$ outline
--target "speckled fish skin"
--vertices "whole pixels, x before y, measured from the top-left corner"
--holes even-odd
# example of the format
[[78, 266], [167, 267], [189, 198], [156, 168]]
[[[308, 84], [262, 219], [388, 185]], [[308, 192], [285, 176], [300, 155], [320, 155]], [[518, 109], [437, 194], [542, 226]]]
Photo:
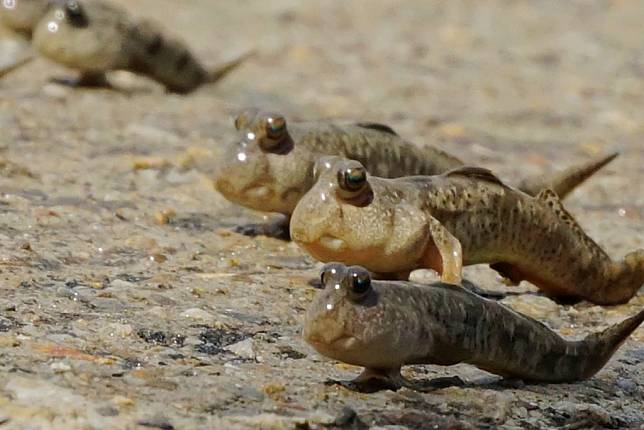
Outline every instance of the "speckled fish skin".
[[[240, 140], [230, 144], [224, 154], [214, 181], [215, 186], [228, 200], [259, 211], [274, 212], [290, 215], [301, 197], [314, 185], [313, 166], [320, 155], [336, 155], [360, 161], [376, 176], [391, 178], [415, 175], [436, 175], [462, 165], [462, 161], [433, 146], [417, 146], [403, 139], [387, 126], [374, 123], [344, 123], [327, 121], [289, 122], [282, 114], [263, 112], [257, 109], [247, 109], [239, 114], [235, 122], [240, 134]], [[539, 192], [542, 185], [553, 185], [560, 196], [564, 196], [617, 156], [613, 153], [567, 169], [548, 181], [536, 180], [525, 180], [522, 184], [527, 190]], [[267, 128], [272, 120], [280, 120], [284, 125], [283, 130], [273, 138], [268, 135]]]
[[453, 365], [461, 362], [471, 364], [498, 375], [538, 382], [570, 382], [589, 378], [601, 369], [623, 342], [644, 321], [644, 310], [616, 325], [578, 341], [565, 340], [543, 324], [494, 301], [487, 300], [461, 288], [447, 284], [420, 285], [402, 281], [372, 281], [366, 293], [357, 294], [352, 284], [354, 275], [365, 269], [330, 263], [323, 271], [333, 267], [334, 273], [327, 275], [324, 289], [317, 294], [306, 313], [303, 332], [304, 339], [323, 355], [340, 361], [370, 369], [379, 374], [397, 372], [402, 365], [411, 364]]
[[[215, 187], [228, 199], [238, 204], [257, 210], [275, 212], [290, 215], [301, 196], [309, 190], [314, 182], [312, 170], [318, 156], [322, 154], [334, 154], [360, 160], [383, 177], [394, 177], [411, 174], [435, 174], [462, 164], [459, 160], [434, 147], [420, 148], [402, 139], [387, 127], [377, 124], [344, 124], [320, 121], [312, 122], [289, 122], [287, 127], [283, 115], [257, 111], [249, 108], [240, 114], [235, 122], [242, 139], [229, 145], [214, 180]], [[267, 133], [267, 127], [274, 118], [284, 121], [284, 128], [274, 143]], [[272, 147], [268, 150], [263, 148], [268, 144]]]
[[479, 168], [459, 168], [442, 175], [388, 179], [369, 176], [357, 192], [343, 190], [340, 179], [343, 172], [363, 167], [354, 161], [335, 159], [321, 175], [319, 181], [300, 201], [291, 219], [290, 232], [292, 239], [305, 250], [323, 262], [338, 261], [348, 264], [358, 264], [390, 278], [405, 279], [411, 270], [430, 267], [443, 275], [442, 280], [453, 283], [444, 276], [453, 274], [458, 284], [462, 265], [487, 263], [515, 283], [527, 279], [556, 300], [584, 299], [599, 304], [616, 304], [628, 301], [644, 283], [644, 249], [632, 252], [619, 262], [613, 261], [579, 226], [552, 191], [546, 190], [534, 197], [506, 186], [489, 171]]
[[95, 77], [114, 70], [126, 70], [152, 78], [163, 85], [169, 92], [188, 93], [207, 83], [215, 82], [240, 64], [246, 57], [242, 57], [221, 66], [211, 72], [205, 69], [180, 39], [170, 36], [156, 23], [131, 17], [123, 8], [101, 0], [88, 0], [52, 2], [36, 2], [28, 8], [23, 2], [32, 3], [27, 0], [16, 0], [16, 9], [25, 10], [24, 15], [31, 14], [29, 19], [23, 19], [24, 23], [32, 26], [32, 43], [38, 52], [49, 59], [79, 71], [86, 77]]
[[44, 16], [53, 0], [0, 0], [0, 23], [6, 28], [28, 39], [31, 39], [33, 31], [40, 19]]

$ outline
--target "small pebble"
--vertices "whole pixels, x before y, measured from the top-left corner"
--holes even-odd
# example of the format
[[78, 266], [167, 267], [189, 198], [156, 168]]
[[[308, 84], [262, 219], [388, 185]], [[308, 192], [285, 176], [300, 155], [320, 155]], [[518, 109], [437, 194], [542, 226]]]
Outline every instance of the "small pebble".
[[223, 349], [225, 349], [232, 352], [237, 355], [243, 358], [251, 359], [255, 359], [256, 355], [254, 348], [252, 338], [248, 338], [244, 340], [234, 344], [228, 346]]

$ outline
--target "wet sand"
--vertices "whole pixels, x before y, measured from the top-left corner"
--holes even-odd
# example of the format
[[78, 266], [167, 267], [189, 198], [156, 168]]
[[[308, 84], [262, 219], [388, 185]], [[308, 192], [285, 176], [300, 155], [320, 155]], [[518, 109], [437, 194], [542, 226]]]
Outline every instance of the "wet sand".
[[[321, 266], [293, 244], [266, 238], [249, 238], [228, 232], [235, 223], [261, 220], [263, 215], [231, 205], [214, 191], [209, 177], [225, 143], [236, 137], [230, 116], [236, 108], [255, 106], [286, 113], [291, 119], [336, 118], [381, 121], [420, 145], [433, 143], [473, 164], [491, 168], [510, 181], [559, 169], [602, 152], [620, 150], [620, 157], [566, 200], [566, 205], [592, 237], [615, 258], [644, 245], [644, 47], [641, 35], [644, 3], [623, 1], [522, 2], [328, 1], [316, 5], [298, 1], [186, 2], [183, 8], [168, 0], [120, 1], [134, 13], [163, 21], [172, 32], [182, 35], [204, 61], [213, 65], [255, 47], [258, 55], [226, 79], [186, 97], [165, 94], [157, 84], [122, 72], [109, 77], [122, 91], [76, 90], [49, 83], [50, 78], [71, 73], [40, 58], [0, 81], [0, 397], [0, 429], [52, 428], [59, 429], [220, 429], [361, 428], [399, 424], [403, 428], [640, 428], [644, 421], [644, 328], [640, 328], [596, 377], [578, 384], [499, 387], [497, 378], [469, 366], [411, 366], [403, 371], [411, 379], [458, 375], [479, 385], [420, 394], [407, 390], [363, 395], [323, 384], [326, 379], [351, 379], [360, 369], [322, 358], [300, 339], [302, 314], [315, 291], [307, 283]], [[643, 291], [626, 305], [604, 308], [584, 303], [566, 307], [534, 294], [511, 296], [503, 302], [542, 321], [565, 336], [577, 338], [621, 320], [644, 307]], [[490, 268], [474, 266], [465, 272], [482, 287], [507, 291]], [[415, 279], [432, 280], [430, 272], [416, 272]], [[525, 282], [516, 291], [537, 291]], [[5, 43], [0, 55], [14, 55]]]

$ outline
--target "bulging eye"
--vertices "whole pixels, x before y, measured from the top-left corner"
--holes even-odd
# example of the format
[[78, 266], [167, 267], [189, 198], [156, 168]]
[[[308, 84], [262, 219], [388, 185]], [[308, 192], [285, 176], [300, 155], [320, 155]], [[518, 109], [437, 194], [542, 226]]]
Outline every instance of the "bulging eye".
[[284, 134], [286, 130], [286, 122], [283, 116], [269, 116], [266, 120], [266, 133], [268, 138], [275, 140], [279, 140]]
[[265, 151], [277, 154], [284, 154], [290, 151], [294, 144], [287, 130], [286, 121], [283, 116], [277, 115], [269, 115], [264, 118], [263, 122], [264, 132], [259, 131], [258, 136], [259, 136], [258, 141], [260, 147]]
[[242, 115], [244, 114], [241, 114], [237, 116], [234, 121], [234, 125], [237, 130], [241, 130], [245, 123], [246, 123], [246, 118]]
[[322, 174], [328, 170], [330, 170], [333, 166], [340, 158], [333, 156], [324, 156], [317, 159], [314, 165], [313, 169], [313, 173], [314, 181], [318, 182], [317, 181]]
[[345, 268], [343, 264], [339, 263], [331, 262], [333, 263], [328, 263], [324, 265], [321, 271], [320, 278], [323, 289], [329, 281], [335, 278], [336, 280], [339, 276], [338, 275], [344, 272]]
[[79, 1], [75, 0], [69, 0], [65, 2], [65, 11], [68, 22], [74, 26], [80, 28], [84, 28], [88, 26], [89, 22], [87, 17]]
[[258, 114], [259, 110], [255, 108], [247, 108], [237, 112], [238, 113], [234, 120], [234, 125], [236, 129], [240, 131], [244, 128], [248, 127], [251, 122]]
[[350, 291], [353, 299], [359, 299], [363, 297], [370, 291], [371, 287], [371, 280], [369, 272], [361, 267], [356, 266], [349, 268]]
[[365, 185], [367, 181], [367, 177], [366, 170], [361, 165], [357, 164], [356, 165], [348, 166], [338, 171], [338, 178], [340, 186], [345, 190], [354, 192], [360, 190]]

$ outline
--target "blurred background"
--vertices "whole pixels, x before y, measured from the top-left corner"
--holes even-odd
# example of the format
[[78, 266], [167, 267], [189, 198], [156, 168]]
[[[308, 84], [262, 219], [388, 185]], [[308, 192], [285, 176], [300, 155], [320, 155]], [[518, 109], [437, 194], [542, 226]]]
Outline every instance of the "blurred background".
[[[430, 409], [475, 423], [540, 428], [559, 425], [589, 409], [596, 424], [617, 427], [642, 422], [641, 394], [644, 389], [644, 339], [641, 328], [607, 369], [589, 383], [533, 389], [467, 389], [417, 397], [386, 392], [365, 398], [322, 386], [326, 377], [352, 377], [357, 370], [318, 358], [299, 339], [299, 321], [312, 292], [301, 286], [316, 273], [316, 263], [291, 244], [264, 238], [253, 239], [224, 232], [233, 224], [262, 218], [225, 200], [213, 190], [208, 174], [226, 142], [237, 139], [230, 114], [249, 105], [286, 114], [289, 119], [341, 118], [384, 122], [418, 145], [433, 143], [469, 162], [491, 168], [509, 181], [562, 168], [606, 151], [620, 150], [620, 157], [576, 191], [565, 203], [588, 233], [615, 258], [644, 245], [644, 2], [623, 0], [531, 1], [299, 1], [119, 0], [132, 14], [157, 20], [171, 33], [182, 37], [204, 63], [214, 65], [255, 47], [259, 53], [223, 80], [187, 96], [167, 94], [155, 82], [120, 71], [109, 76], [121, 91], [77, 90], [50, 83], [49, 78], [73, 74], [41, 57], [0, 81], [0, 309], [15, 309], [3, 317], [14, 325], [2, 335], [4, 373], [0, 377], [0, 393], [14, 421], [20, 413], [46, 421], [53, 411], [69, 429], [96, 419], [96, 429], [154, 418], [181, 429], [214, 423], [222, 415], [253, 416], [270, 410], [280, 415], [334, 414], [347, 404], [375, 423], [396, 422], [386, 416], [411, 410], [421, 423], [433, 420]], [[542, 320], [564, 335], [577, 336], [623, 319], [644, 305], [642, 292], [630, 304], [613, 308], [558, 306], [544, 297], [524, 296], [507, 304]], [[255, 351], [244, 361], [212, 352], [212, 328], [253, 338]], [[471, 368], [442, 369], [428, 367], [413, 370], [415, 376], [481, 376]], [[473, 267], [466, 274], [485, 288], [502, 288], [489, 268]], [[0, 62], [17, 54], [7, 32], [0, 34]], [[52, 342], [88, 356], [47, 349]], [[84, 411], [113, 408], [91, 416]]]

